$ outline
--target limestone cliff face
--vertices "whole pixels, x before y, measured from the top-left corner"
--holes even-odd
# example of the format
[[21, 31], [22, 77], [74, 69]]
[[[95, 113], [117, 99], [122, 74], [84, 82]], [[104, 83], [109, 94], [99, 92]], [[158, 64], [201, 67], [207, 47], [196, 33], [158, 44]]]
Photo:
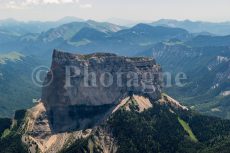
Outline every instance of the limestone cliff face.
[[54, 50], [51, 70], [47, 75], [42, 93], [42, 101], [44, 104], [49, 116], [51, 126], [55, 132], [61, 131], [81, 129], [93, 126], [103, 119], [104, 117], [114, 109], [120, 100], [132, 94], [142, 95], [152, 100], [150, 101], [155, 101], [159, 99], [161, 94], [161, 70], [160, 66], [156, 64], [155, 60], [151, 58], [144, 58], [140, 57], [136, 58], [118, 56], [114, 54], [103, 53], [99, 53], [84, 55], [73, 54], [61, 52]]

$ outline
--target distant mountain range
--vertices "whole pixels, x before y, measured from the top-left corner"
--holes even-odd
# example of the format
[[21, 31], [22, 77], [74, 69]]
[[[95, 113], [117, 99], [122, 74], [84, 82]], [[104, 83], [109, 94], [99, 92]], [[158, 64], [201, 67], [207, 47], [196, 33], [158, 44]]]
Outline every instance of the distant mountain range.
[[[230, 35], [230, 22], [212, 22], [198, 21], [184, 20], [162, 19], [153, 22], [147, 21], [135, 21], [116, 18], [111, 18], [104, 21], [105, 22], [126, 27], [131, 27], [139, 23], [144, 23], [149, 24], [155, 26], [164, 26], [176, 28], [181, 28], [195, 34], [216, 35]], [[86, 20], [75, 17], [68, 16], [56, 21], [29, 21], [25, 22], [16, 20], [11, 18], [3, 20], [0, 20], [0, 31], [9, 32], [10, 32], [15, 35], [19, 35], [31, 33], [38, 33], [46, 31], [52, 28], [55, 28], [63, 24], [74, 22], [85, 22]], [[91, 21], [93, 20], [88, 20]]]
[[186, 20], [182, 21], [166, 19], [162, 19], [155, 22], [151, 23], [151, 25], [158, 26], [176, 27], [185, 29], [192, 33], [204, 33], [204, 32], [217, 35], [229, 35], [230, 33], [230, 22], [225, 22], [215, 23], [210, 22], [194, 21]]
[[38, 33], [49, 30], [50, 28], [54, 28], [66, 23], [74, 22], [79, 21], [85, 21], [83, 20], [78, 18], [72, 17], [66, 17], [56, 21], [48, 21], [44, 22], [40, 21], [27, 21], [29, 22], [18, 21], [14, 19], [11, 18], [3, 20], [0, 20], [0, 32], [8, 33], [12, 35], [18, 36], [30, 33]]
[[4, 38], [0, 45], [1, 45], [0, 52], [10, 51], [15, 50], [20, 51], [26, 54], [34, 54], [38, 55], [45, 54], [51, 55], [50, 51], [54, 48], [65, 49], [71, 51], [88, 52], [114, 52], [120, 54], [127, 55], [131, 55], [141, 51], [143, 47], [165, 40], [173, 38], [176, 38], [184, 40], [190, 38], [190, 34], [185, 30], [178, 28], [160, 27], [155, 27], [145, 24], [139, 24], [131, 28], [127, 28], [112, 24], [109, 23], [90, 21], [91, 20], [83, 22], [73, 22], [66, 24], [60, 26], [38, 34], [28, 34], [20, 36], [11, 35], [10, 33], [0, 33], [0, 37]]
[[[229, 112], [230, 106], [227, 102], [229, 99], [229, 80], [228, 76], [229, 72], [229, 58], [230, 36], [217, 36], [214, 28], [208, 28], [217, 26], [220, 31], [228, 33], [226, 29], [221, 26], [228, 25], [228, 23], [206, 23], [187, 21], [161, 20], [152, 24], [146, 24], [140, 23], [130, 28], [106, 22], [98, 22], [90, 20], [86, 21], [82, 21], [74, 18], [66, 18], [61, 21], [44, 23], [39, 21], [37, 24], [30, 24], [34, 22], [23, 23], [14, 21], [10, 24], [15, 26], [3, 26], [0, 23], [0, 53], [5, 54], [14, 51], [20, 52], [26, 59], [32, 61], [28, 63], [16, 62], [12, 69], [15, 69], [14, 74], [8, 74], [16, 76], [21, 71], [17, 71], [17, 65], [23, 64], [27, 65], [28, 74], [24, 74], [26, 79], [31, 71], [28, 67], [33, 67], [37, 65], [49, 65], [53, 49], [56, 48], [74, 53], [82, 53], [105, 52], [115, 53], [119, 55], [132, 56], [154, 56], [162, 66], [164, 71], [168, 71], [174, 74], [178, 72], [186, 72], [189, 77], [189, 79], [185, 87], [180, 88], [172, 87], [165, 90], [186, 104], [187, 104], [204, 113], [230, 118]], [[11, 106], [15, 101], [8, 98], [4, 103], [9, 102]], [[36, 92], [33, 88], [31, 95]], [[46, 24], [49, 23], [49, 26], [40, 26]], [[34, 26], [44, 27], [38, 29]], [[8, 63], [2, 66], [8, 67]], [[172, 22], [175, 24], [165, 25]], [[27, 28], [28, 25], [34, 28]], [[29, 103], [32, 101], [24, 100]], [[199, 24], [200, 28], [196, 29]], [[19, 93], [24, 92], [22, 89]]]

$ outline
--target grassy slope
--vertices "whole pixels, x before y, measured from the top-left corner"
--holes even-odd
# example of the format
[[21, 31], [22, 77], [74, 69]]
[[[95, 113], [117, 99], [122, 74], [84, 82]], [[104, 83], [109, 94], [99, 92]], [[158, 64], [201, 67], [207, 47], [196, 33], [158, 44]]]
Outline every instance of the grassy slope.
[[183, 120], [179, 117], [178, 116], [178, 120], [181, 125], [184, 129], [189, 135], [189, 136], [193, 142], [198, 142], [198, 140], [192, 131], [189, 125]]

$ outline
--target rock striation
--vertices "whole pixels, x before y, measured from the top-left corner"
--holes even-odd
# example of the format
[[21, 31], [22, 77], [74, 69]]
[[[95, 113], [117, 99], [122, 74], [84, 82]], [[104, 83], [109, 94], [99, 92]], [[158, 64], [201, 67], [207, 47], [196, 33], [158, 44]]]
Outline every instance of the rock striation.
[[57, 132], [89, 128], [95, 125], [105, 118], [106, 115], [111, 113], [113, 109], [117, 106], [120, 101], [126, 97], [134, 94], [147, 97], [153, 102], [161, 98], [161, 69], [154, 59], [141, 57], [126, 57], [108, 53], [97, 53], [85, 55], [67, 53], [56, 50], [54, 50], [51, 68], [47, 75], [42, 92], [42, 101], [47, 111], [50, 122], [50, 126], [54, 132]]

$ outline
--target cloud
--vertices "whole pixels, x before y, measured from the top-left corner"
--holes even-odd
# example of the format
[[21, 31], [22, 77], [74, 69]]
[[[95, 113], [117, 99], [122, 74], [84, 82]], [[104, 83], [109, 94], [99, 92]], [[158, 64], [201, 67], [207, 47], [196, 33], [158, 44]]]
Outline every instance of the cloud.
[[77, 3], [80, 1], [78, 0], [12, 0], [8, 1], [4, 0], [0, 0], [1, 5], [4, 6], [6, 7], [4, 8], [15, 9], [24, 8], [34, 6], [41, 5], [45, 5], [50, 4], [48, 5], [54, 4], [52, 5], [67, 4], [72, 4]]
[[44, 4], [62, 4], [73, 3], [77, 3], [80, 1], [78, 0], [23, 0], [25, 4], [33, 4], [37, 5], [41, 4], [39, 5]]
[[84, 9], [88, 8], [92, 8], [92, 4], [82, 4], [81, 3], [80, 8], [84, 8]]
[[43, 0], [43, 3], [46, 4], [63, 4], [72, 3], [76, 3], [79, 1], [77, 0]]
[[19, 5], [17, 1], [10, 1], [6, 2], [6, 1], [1, 2], [1, 0], [0, 0], [1, 4], [1, 8], [0, 6], [1, 9], [7, 8], [5, 9], [22, 9], [24, 8], [20, 5]]

